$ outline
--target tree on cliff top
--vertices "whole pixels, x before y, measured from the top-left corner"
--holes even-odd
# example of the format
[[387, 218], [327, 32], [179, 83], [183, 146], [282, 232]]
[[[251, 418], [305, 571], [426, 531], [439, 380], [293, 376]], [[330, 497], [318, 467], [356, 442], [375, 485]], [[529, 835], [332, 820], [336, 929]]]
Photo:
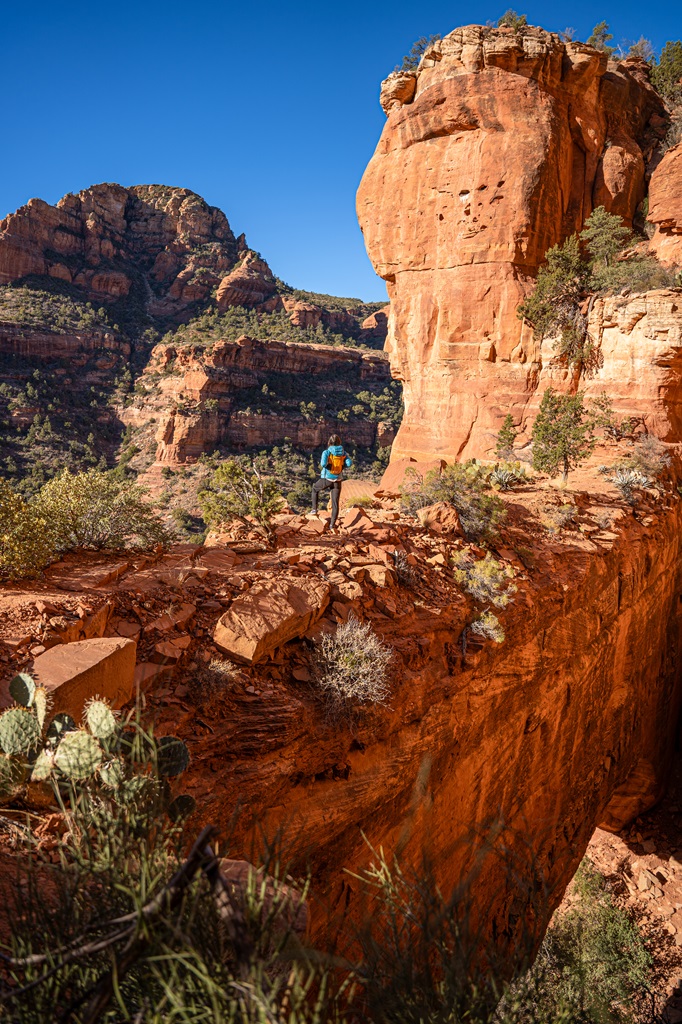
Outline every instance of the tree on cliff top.
[[554, 477], [561, 471], [563, 485], [567, 480], [569, 471], [578, 467], [591, 453], [595, 444], [594, 431], [594, 421], [585, 408], [583, 393], [579, 392], [574, 395], [557, 393], [550, 387], [544, 393], [532, 433], [533, 447], [533, 468]]
[[605, 53], [609, 56], [615, 54], [615, 48], [607, 45], [613, 39], [613, 35], [609, 31], [609, 26], [606, 21], [602, 21], [594, 27], [591, 35], [587, 38], [587, 45], [591, 46]]
[[423, 55], [429, 48], [433, 44], [442, 37], [437, 34], [428, 37], [423, 36], [414, 42], [408, 54], [403, 57], [401, 64], [395, 66], [394, 73], [416, 70], [419, 65]]
[[682, 98], [682, 40], [667, 42], [661, 51], [658, 61], [653, 67], [651, 73], [651, 81], [658, 92], [670, 103], [680, 102]]
[[517, 12], [512, 9], [508, 9], [497, 21], [497, 27], [509, 27], [515, 30], [526, 27], [528, 23], [526, 15], [518, 15]]

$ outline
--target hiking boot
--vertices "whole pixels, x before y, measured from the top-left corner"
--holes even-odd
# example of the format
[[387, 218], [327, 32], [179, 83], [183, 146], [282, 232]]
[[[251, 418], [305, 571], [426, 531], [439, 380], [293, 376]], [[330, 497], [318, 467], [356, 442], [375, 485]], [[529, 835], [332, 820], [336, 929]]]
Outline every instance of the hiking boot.
[[318, 513], [317, 512], [313, 512], [311, 511], [305, 515], [305, 518], [309, 520], [315, 519], [319, 519], [320, 517]]

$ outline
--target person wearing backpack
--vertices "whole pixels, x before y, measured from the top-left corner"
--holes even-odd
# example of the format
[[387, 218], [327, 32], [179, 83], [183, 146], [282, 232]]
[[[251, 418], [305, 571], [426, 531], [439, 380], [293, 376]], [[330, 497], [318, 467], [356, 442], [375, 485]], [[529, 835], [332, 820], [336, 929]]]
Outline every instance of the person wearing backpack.
[[314, 484], [312, 490], [312, 511], [308, 514], [308, 518], [314, 518], [318, 516], [317, 508], [320, 491], [331, 490], [331, 505], [332, 511], [330, 523], [330, 530], [334, 529], [338, 515], [341, 490], [344, 470], [352, 466], [352, 459], [344, 450], [339, 436], [335, 434], [329, 438], [328, 446], [322, 454], [320, 462], [321, 470], [321, 476]]

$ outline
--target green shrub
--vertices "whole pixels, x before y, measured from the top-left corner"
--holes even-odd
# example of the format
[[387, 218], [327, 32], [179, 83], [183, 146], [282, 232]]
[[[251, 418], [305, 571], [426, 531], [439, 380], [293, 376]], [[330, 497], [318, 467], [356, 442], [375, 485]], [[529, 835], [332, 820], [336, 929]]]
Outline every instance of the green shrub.
[[648, 1008], [641, 1017], [635, 1000], [643, 995], [652, 975], [652, 958], [637, 927], [623, 910], [617, 906], [603, 879], [585, 859], [573, 882], [578, 901], [570, 910], [556, 914], [546, 934], [533, 967], [505, 996], [500, 1007], [500, 1024], [535, 1024], [539, 1021], [590, 1024], [633, 1024], [637, 1021], [660, 1019]]
[[401, 501], [408, 511], [414, 513], [419, 509], [442, 501], [456, 508], [465, 534], [469, 537], [483, 541], [494, 538], [506, 514], [504, 504], [496, 495], [489, 493], [490, 470], [473, 461], [449, 465], [442, 472], [432, 471], [422, 480], [418, 480], [401, 488]]
[[352, 718], [356, 706], [386, 705], [390, 694], [388, 668], [393, 653], [391, 649], [381, 642], [373, 630], [370, 623], [362, 623], [352, 613], [345, 623], [339, 625], [335, 634], [325, 634], [320, 641], [316, 654], [316, 672], [317, 682], [324, 696], [329, 717], [341, 719]]
[[497, 21], [497, 27], [509, 27], [517, 31], [522, 28], [526, 27], [528, 23], [526, 15], [518, 15], [517, 12], [512, 9], [508, 9]]
[[128, 482], [117, 480], [105, 472], [95, 469], [73, 474], [67, 469], [42, 487], [35, 502], [36, 509], [49, 522], [57, 550], [64, 551], [76, 548], [90, 548], [94, 549], [135, 547], [146, 548], [169, 542], [169, 535], [154, 507], [144, 500], [141, 489]]
[[580, 391], [574, 395], [557, 393], [550, 387], [544, 393], [532, 433], [533, 447], [533, 468], [554, 477], [561, 471], [564, 485], [566, 483], [569, 471], [578, 467], [592, 452], [596, 443], [593, 435], [594, 421], [585, 408], [583, 395]]
[[[91, 705], [86, 715], [104, 735], [99, 738], [68, 723], [48, 754], [52, 762], [70, 762], [75, 741], [85, 738], [100, 751], [96, 771], [68, 777], [53, 767], [43, 788], [50, 785], [63, 823], [53, 854], [44, 851], [28, 829], [16, 830], [16, 870], [1, 881], [3, 904], [14, 925], [0, 939], [0, 995], [4, 1018], [19, 1024], [41, 1024], [46, 1021], [100, 1022], [108, 1024], [124, 1020], [194, 1024], [207, 1020], [238, 1024], [256, 1020], [290, 1020], [296, 1024], [333, 1019], [333, 1012], [323, 1013], [326, 971], [312, 969], [299, 942], [289, 951], [299, 898], [279, 882], [281, 871], [266, 861], [273, 885], [267, 889], [255, 868], [241, 886], [228, 887], [221, 882], [217, 861], [208, 845], [212, 829], [204, 830], [193, 847], [185, 821], [195, 808], [192, 798], [172, 788], [188, 760], [186, 745], [172, 736], [156, 738], [134, 719], [112, 724]], [[323, 988], [314, 997], [310, 989], [314, 976]]]
[[515, 574], [513, 568], [504, 565], [487, 552], [483, 559], [476, 559], [466, 549], [455, 553], [452, 558], [455, 578], [460, 585], [478, 601], [482, 603], [489, 602], [499, 608], [505, 608], [513, 599], [513, 595], [516, 591], [516, 586], [511, 582]]
[[282, 508], [284, 501], [276, 481], [267, 473], [270, 468], [269, 460], [262, 455], [250, 459], [246, 457], [230, 459], [220, 465], [211, 477], [207, 488], [199, 493], [198, 499], [205, 520], [211, 527], [219, 527], [233, 520], [238, 520], [250, 528], [258, 528], [269, 541], [273, 536], [272, 519]]
[[6, 481], [0, 479], [0, 579], [12, 580], [36, 575], [54, 558], [55, 552], [52, 524], [33, 503], [28, 503], [10, 487]]

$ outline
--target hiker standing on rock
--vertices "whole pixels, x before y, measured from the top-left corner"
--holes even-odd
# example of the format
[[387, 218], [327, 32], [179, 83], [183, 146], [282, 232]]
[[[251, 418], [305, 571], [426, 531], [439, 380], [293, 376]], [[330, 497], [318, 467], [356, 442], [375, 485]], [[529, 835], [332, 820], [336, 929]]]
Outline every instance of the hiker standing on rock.
[[330, 523], [330, 530], [334, 529], [338, 515], [341, 490], [344, 469], [352, 467], [352, 459], [344, 450], [339, 436], [335, 434], [329, 438], [328, 446], [322, 454], [320, 462], [321, 470], [320, 479], [315, 482], [312, 489], [312, 511], [308, 514], [308, 518], [316, 518], [318, 514], [317, 509], [319, 495], [322, 490], [331, 490], [331, 505], [332, 511]]

